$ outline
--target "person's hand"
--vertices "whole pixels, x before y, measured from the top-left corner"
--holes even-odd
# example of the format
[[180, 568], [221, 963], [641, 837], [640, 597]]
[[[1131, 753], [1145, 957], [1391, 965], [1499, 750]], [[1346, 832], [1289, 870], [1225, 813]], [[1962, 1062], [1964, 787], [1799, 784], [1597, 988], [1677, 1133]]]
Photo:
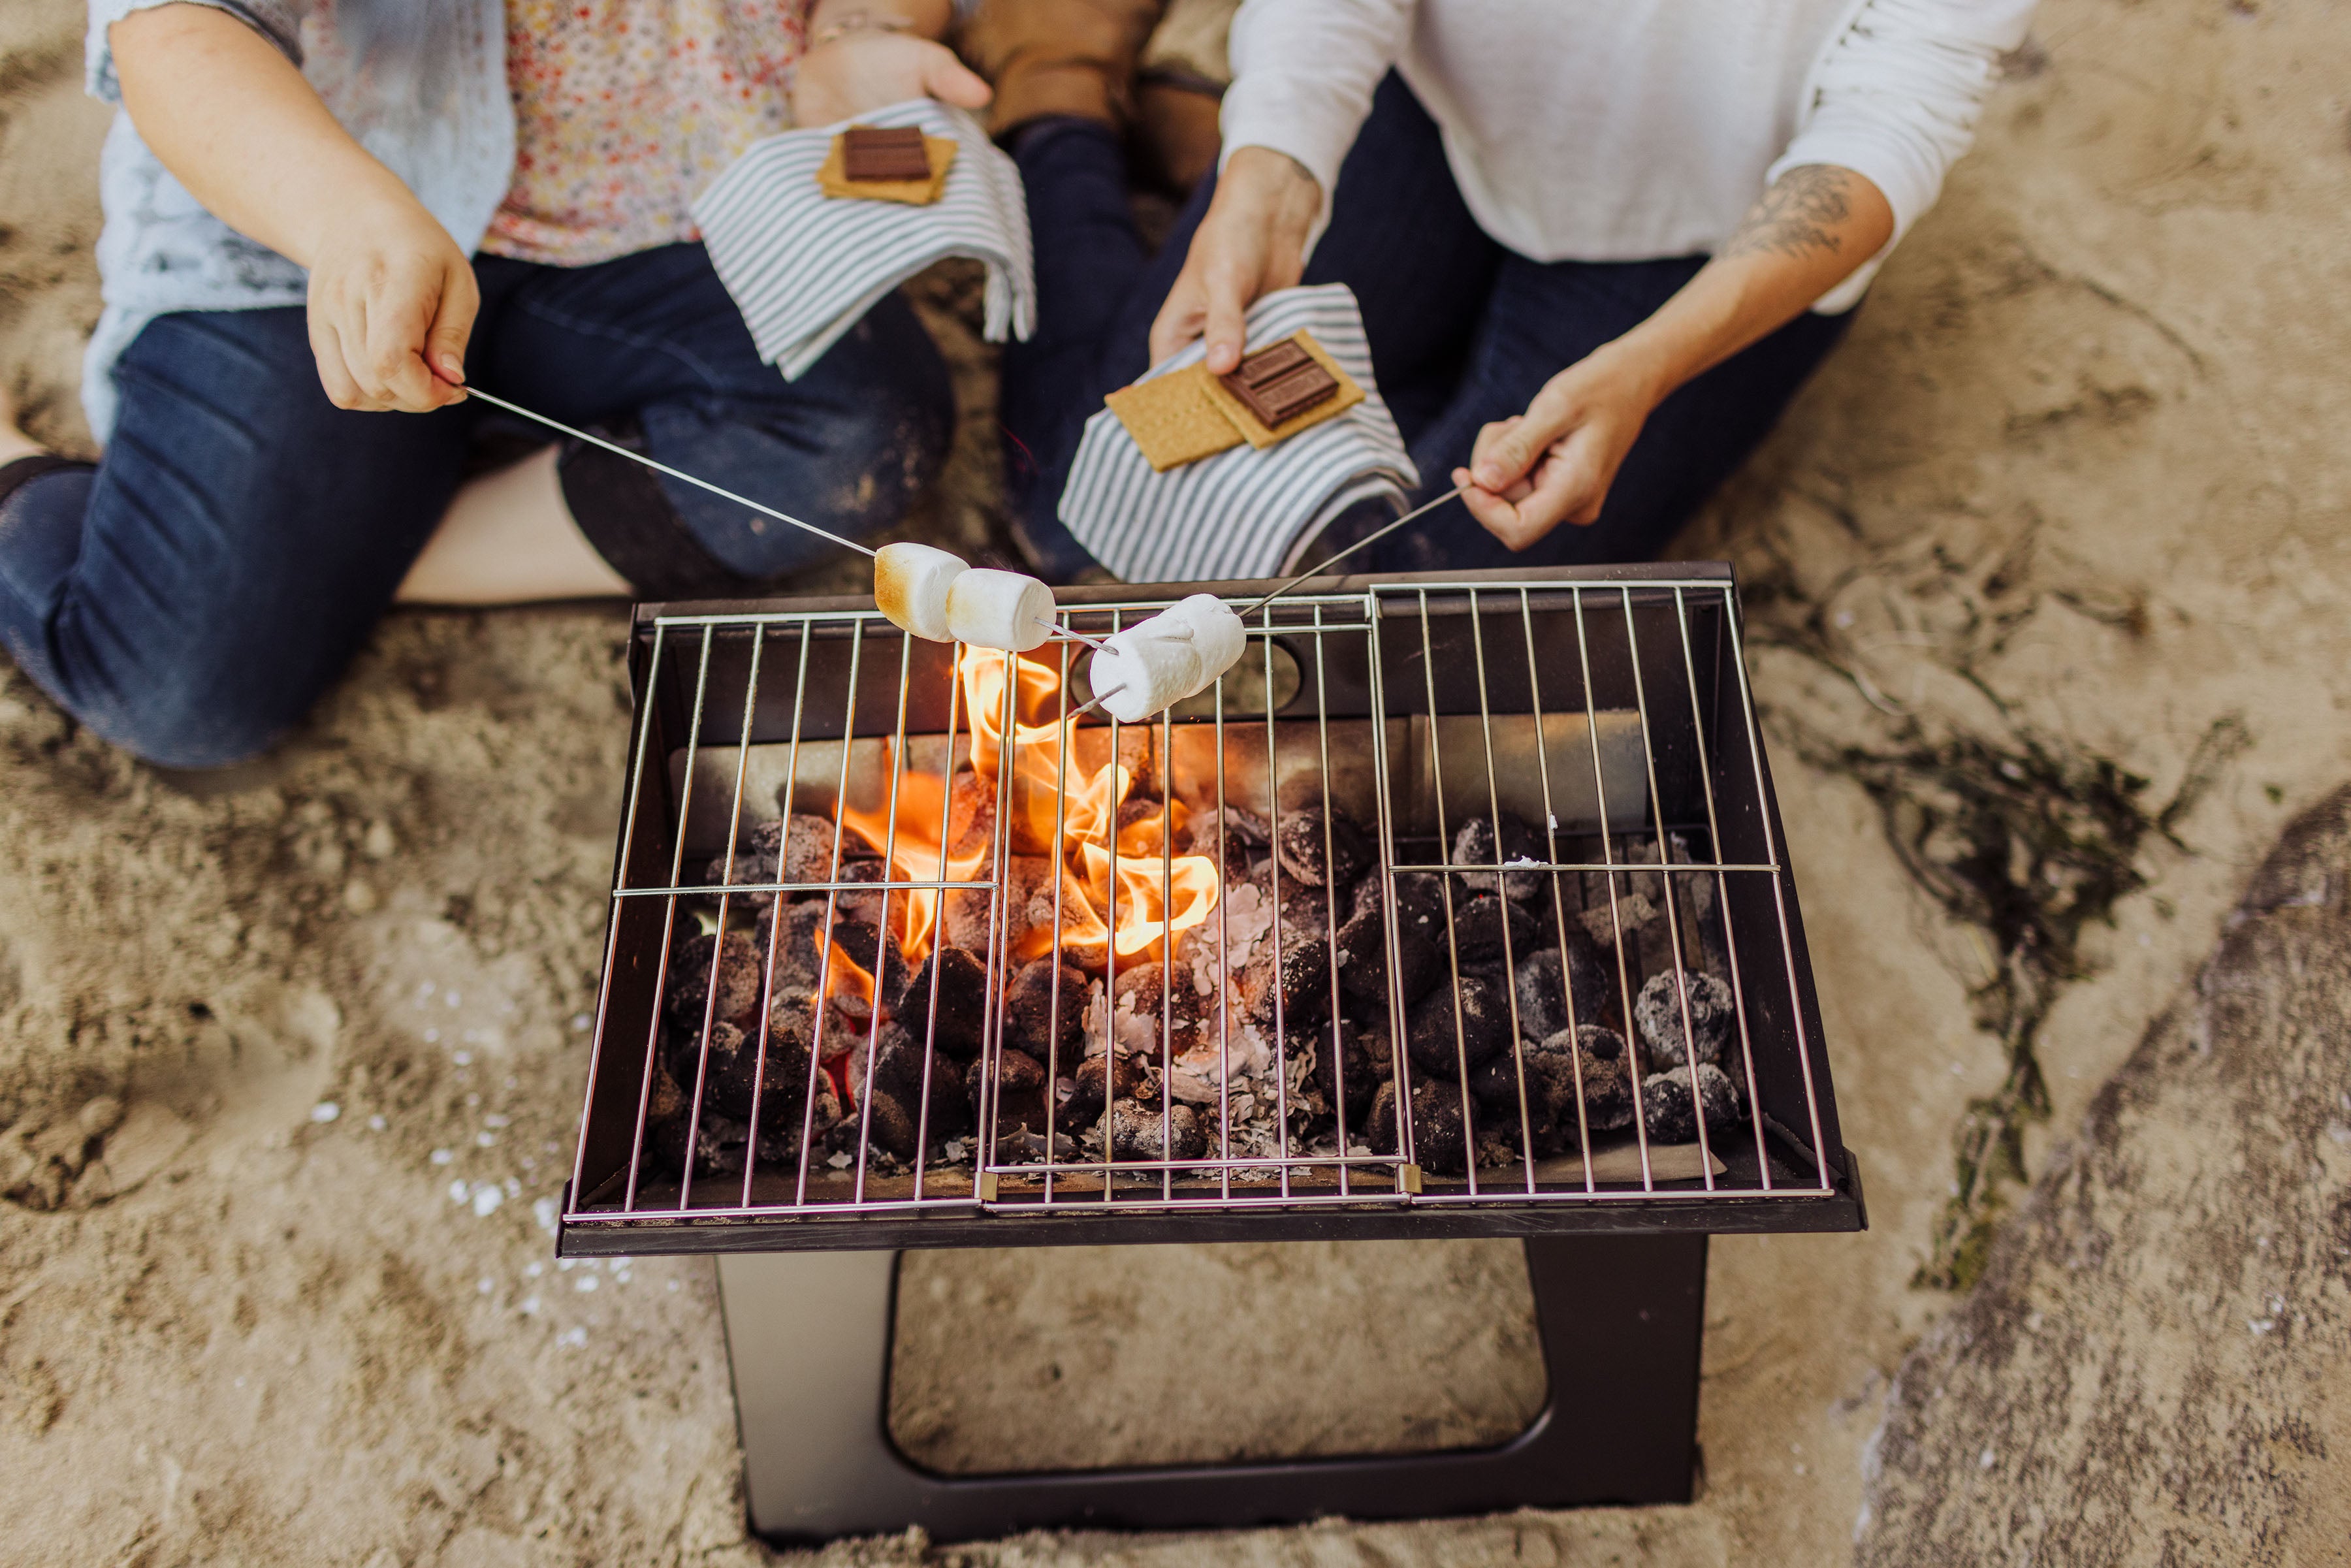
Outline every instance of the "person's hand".
[[463, 401], [464, 356], [480, 300], [470, 261], [436, 219], [402, 190], [397, 198], [381, 196], [319, 225], [319, 241], [309, 248], [308, 328], [322, 386], [333, 405], [347, 410], [426, 412]]
[[1605, 346], [1550, 379], [1524, 413], [1483, 426], [1475, 444], [1470, 467], [1453, 470], [1454, 483], [1468, 486], [1461, 498], [1478, 521], [1511, 550], [1524, 550], [1563, 522], [1585, 527], [1596, 521], [1618, 469], [1662, 394], [1655, 370], [1621, 342]]
[[803, 128], [828, 125], [895, 103], [925, 97], [970, 110], [983, 108], [992, 99], [992, 89], [942, 44], [910, 34], [868, 27], [851, 29], [809, 49], [799, 59], [790, 96], [794, 122]]
[[1212, 374], [1227, 374], [1238, 365], [1246, 346], [1245, 311], [1261, 296], [1300, 282], [1307, 239], [1322, 202], [1318, 182], [1290, 157], [1266, 148], [1247, 145], [1235, 152], [1219, 177], [1215, 195], [1195, 235], [1181, 270], [1150, 331], [1149, 353], [1155, 364], [1201, 336], [1207, 339], [1206, 364]]

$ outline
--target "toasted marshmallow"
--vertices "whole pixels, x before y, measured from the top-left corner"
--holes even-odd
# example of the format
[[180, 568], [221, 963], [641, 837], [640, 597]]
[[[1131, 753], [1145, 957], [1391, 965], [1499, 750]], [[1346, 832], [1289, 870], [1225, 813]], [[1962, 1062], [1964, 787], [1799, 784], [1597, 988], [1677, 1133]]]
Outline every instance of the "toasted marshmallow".
[[952, 585], [970, 570], [966, 562], [948, 552], [918, 543], [900, 542], [882, 547], [874, 561], [874, 597], [878, 608], [893, 623], [917, 636], [936, 641], [954, 641], [947, 604]]
[[1051, 590], [1033, 577], [989, 569], [970, 569], [956, 578], [946, 593], [946, 613], [948, 631], [955, 640], [974, 645], [1018, 653], [1032, 649], [1049, 637], [1056, 608]]
[[1237, 615], [1213, 595], [1192, 595], [1170, 609], [1109, 637], [1092, 661], [1088, 680], [1107, 712], [1123, 723], [1136, 723], [1207, 688], [1238, 661], [1245, 645], [1245, 632]]

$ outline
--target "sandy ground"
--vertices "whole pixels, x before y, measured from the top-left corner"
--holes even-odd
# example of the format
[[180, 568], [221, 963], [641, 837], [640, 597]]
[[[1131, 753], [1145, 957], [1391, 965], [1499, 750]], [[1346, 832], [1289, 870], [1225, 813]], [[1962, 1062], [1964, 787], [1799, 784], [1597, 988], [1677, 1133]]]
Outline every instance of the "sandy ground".
[[[2351, 590], [2351, 99], [2340, 78], [2351, 15], [2315, 0], [2050, 0], [1970, 160], [1884, 275], [1847, 344], [1683, 550], [1739, 562], [1847, 1131], [1867, 1175], [1873, 1229], [1865, 1237], [1718, 1240], [1709, 1281], [1703, 1496], [1694, 1507], [1176, 1538], [1036, 1537], [931, 1554], [977, 1563], [1815, 1563], [1849, 1556], [1866, 1493], [1914, 1495], [1864, 1463], [1906, 1359], [1969, 1294], [1916, 1283], [1923, 1270], [2005, 1286], [2003, 1207], [2028, 1190], [1985, 1162], [1954, 1217], [1960, 1134], [2012, 1139], [2028, 1179], [2049, 1173], [2089, 1104], [2212, 950], [2224, 919], [2289, 818], [2351, 776], [2345, 605]], [[617, 609], [396, 616], [301, 738], [232, 776], [168, 777], [110, 753], [0, 668], [0, 1190], [1, 1563], [748, 1563], [712, 1270], [701, 1260], [559, 1267], [545, 1219], [577, 1109], [625, 719]], [[94, 315], [92, 160], [105, 116], [78, 96], [78, 7], [24, 0], [0, 13], [0, 364], [49, 439], [75, 443], [78, 343]], [[1167, 1380], [1110, 1314], [1064, 1333], [992, 1254], [925, 1259], [925, 1281], [1027, 1347], [986, 1368], [936, 1333], [915, 1403], [936, 1433], [1002, 1422], [1003, 1397], [1081, 1331], [1089, 1364]], [[1176, 1431], [1112, 1439], [1256, 1450], [1306, 1440], [1346, 1379], [1287, 1409], [1191, 1400]], [[984, 357], [960, 353], [971, 413], [954, 478], [922, 526], [968, 543], [988, 537]], [[1210, 1306], [1303, 1288], [1174, 1255], [1123, 1264], [1140, 1288]], [[1509, 1272], [1467, 1269], [1435, 1324], [1508, 1364]], [[1396, 1271], [1373, 1257], [1328, 1262], [1319, 1291], [1378, 1291]], [[1458, 1435], [1524, 1395], [1497, 1371], [1477, 1378]], [[920, 1542], [837, 1545], [829, 1561], [916, 1562]], [[2204, 1148], [2150, 1117], [2135, 1134], [2185, 1163]], [[2046, 1081], [2046, 1115], [2014, 1092], [2022, 1063]], [[2307, 1482], [2342, 1505], [2342, 1469]], [[1878, 1523], [1872, 1552], [1912, 1561]]]

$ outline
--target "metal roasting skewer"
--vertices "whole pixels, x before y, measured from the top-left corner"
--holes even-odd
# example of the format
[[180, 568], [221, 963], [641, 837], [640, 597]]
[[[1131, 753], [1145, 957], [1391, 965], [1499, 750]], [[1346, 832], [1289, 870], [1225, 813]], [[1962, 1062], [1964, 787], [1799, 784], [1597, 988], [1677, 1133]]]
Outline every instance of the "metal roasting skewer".
[[[466, 395], [626, 458], [767, 516], [872, 558], [879, 554], [875, 549], [825, 529], [618, 444], [468, 384], [463, 389]], [[1051, 622], [1040, 622], [1051, 635], [1081, 642], [1098, 650], [1101, 644]]]
[[1461, 495], [1470, 486], [1463, 485], [1426, 502], [1359, 540], [1336, 552], [1308, 570], [1285, 581], [1237, 613], [1244, 617], [1261, 610], [1275, 599], [1291, 591], [1305, 582], [1324, 572], [1340, 559], [1373, 543]]

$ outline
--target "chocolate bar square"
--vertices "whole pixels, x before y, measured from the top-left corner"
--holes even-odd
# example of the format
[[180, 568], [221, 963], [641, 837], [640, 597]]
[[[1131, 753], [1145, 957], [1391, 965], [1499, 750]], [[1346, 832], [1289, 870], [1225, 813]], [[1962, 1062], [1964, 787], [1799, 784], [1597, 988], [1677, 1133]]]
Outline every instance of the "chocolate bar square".
[[918, 127], [885, 128], [858, 126], [848, 129], [842, 136], [843, 177], [852, 182], [911, 181], [928, 180], [931, 171], [922, 131]]
[[1235, 371], [1221, 378], [1224, 385], [1269, 431], [1338, 394], [1338, 381], [1294, 340], [1287, 340], [1246, 356]]

